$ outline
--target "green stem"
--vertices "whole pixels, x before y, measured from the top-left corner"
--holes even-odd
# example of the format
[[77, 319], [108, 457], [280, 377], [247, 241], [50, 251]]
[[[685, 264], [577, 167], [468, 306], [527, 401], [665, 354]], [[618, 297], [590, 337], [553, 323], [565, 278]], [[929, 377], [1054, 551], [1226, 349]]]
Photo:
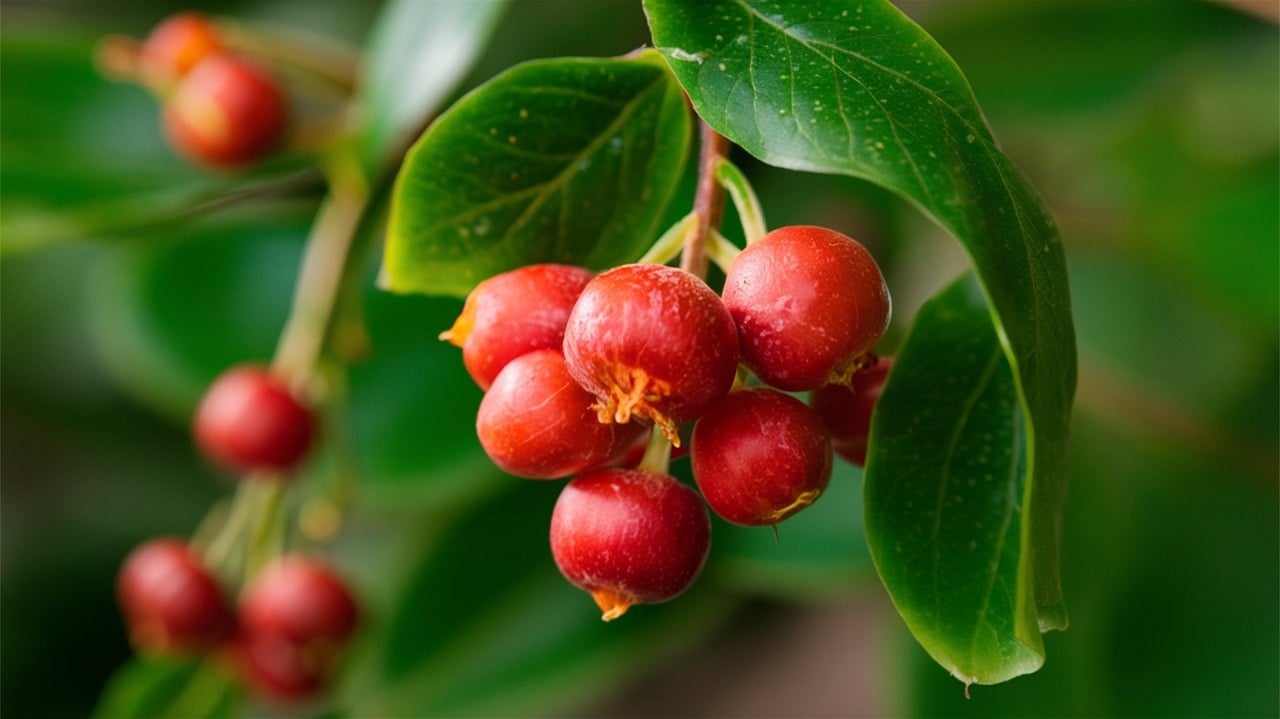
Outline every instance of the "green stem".
[[[354, 157], [337, 156], [328, 168], [330, 191], [322, 206], [310, 233], [301, 266], [290, 315], [277, 346], [272, 368], [297, 390], [305, 392], [314, 382], [317, 367], [322, 355], [338, 296], [349, 265], [350, 251], [368, 200], [368, 189]], [[283, 549], [282, 512], [285, 487], [282, 477], [258, 475], [242, 478], [225, 523], [210, 543], [205, 557], [212, 566], [226, 566], [237, 546], [243, 548], [244, 577], [250, 577]]]
[[716, 165], [714, 172], [717, 181], [729, 194], [736, 208], [748, 246], [766, 234], [767, 229], [761, 205], [751, 185], [743, 173], [728, 158], [721, 157]]
[[640, 462], [637, 466], [638, 470], [654, 474], [669, 475], [670, 456], [672, 445], [659, 428], [655, 426], [652, 430], [645, 452]]
[[236, 51], [258, 56], [281, 66], [302, 71], [322, 81], [344, 96], [350, 94], [356, 86], [360, 69], [360, 54], [345, 44], [331, 38], [275, 27], [222, 18], [218, 22], [218, 28], [230, 48]]
[[742, 250], [735, 245], [717, 230], [712, 230], [709, 234], [708, 241], [705, 250], [709, 258], [723, 271], [727, 273], [734, 260]]
[[666, 264], [679, 255], [689, 233], [697, 221], [696, 213], [690, 212], [670, 227], [650, 248], [637, 262], [642, 263]]

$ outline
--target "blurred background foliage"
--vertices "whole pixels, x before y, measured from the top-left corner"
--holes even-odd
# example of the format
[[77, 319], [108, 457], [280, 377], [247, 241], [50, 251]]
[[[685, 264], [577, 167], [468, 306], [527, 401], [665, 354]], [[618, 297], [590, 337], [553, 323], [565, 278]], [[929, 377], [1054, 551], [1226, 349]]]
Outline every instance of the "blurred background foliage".
[[[1277, 454], [1280, 415], [1280, 40], [1274, 22], [1213, 2], [977, 1], [900, 3], [958, 60], [1006, 150], [1024, 169], [1058, 217], [1069, 259], [1081, 364], [1064, 541], [1064, 581], [1072, 628], [1046, 636], [1048, 660], [1041, 672], [997, 687], [974, 687], [972, 699], [912, 642], [877, 582], [861, 533], [859, 471], [842, 465], [825, 500], [772, 534], [717, 524], [709, 570], [689, 595], [603, 627], [589, 600], [559, 578], [545, 545], [546, 522], [559, 485], [511, 480], [487, 464], [471, 429], [478, 396], [454, 349], [434, 339], [460, 309], [458, 300], [391, 296], [373, 289], [376, 256], [348, 306], [365, 314], [372, 353], [345, 374], [345, 401], [328, 421], [337, 448], [316, 463], [320, 481], [351, 470], [361, 477], [358, 504], [334, 551], [356, 582], [371, 619], [329, 711], [359, 715], [843, 716], [1274, 716], [1280, 713], [1280, 539]], [[91, 64], [93, 42], [108, 31], [142, 36], [160, 17], [201, 3], [6, 2], [0, 36], [0, 371], [3, 501], [0, 505], [0, 712], [6, 716], [82, 716], [92, 711], [130, 651], [111, 596], [115, 570], [127, 549], [156, 534], [188, 535], [231, 484], [196, 457], [184, 424], [202, 387], [228, 363], [268, 359], [285, 317], [306, 230], [323, 187], [291, 157], [244, 177], [203, 174], [180, 163], [161, 141], [156, 104], [139, 89], [100, 80]], [[772, 224], [827, 224], [859, 237], [882, 260], [896, 301], [891, 350], [922, 301], [965, 267], [957, 246], [902, 202], [854, 180], [775, 171], [742, 157]], [[622, 54], [648, 40], [638, 2], [513, 2], [462, 88], [470, 88], [515, 62], [541, 56]], [[379, 8], [375, 3], [218, 2], [208, 12], [299, 27], [362, 44]], [[241, 709], [214, 681], [188, 690], [182, 706], [141, 689], [184, 684], [190, 668], [136, 664], [107, 690], [103, 713]]]

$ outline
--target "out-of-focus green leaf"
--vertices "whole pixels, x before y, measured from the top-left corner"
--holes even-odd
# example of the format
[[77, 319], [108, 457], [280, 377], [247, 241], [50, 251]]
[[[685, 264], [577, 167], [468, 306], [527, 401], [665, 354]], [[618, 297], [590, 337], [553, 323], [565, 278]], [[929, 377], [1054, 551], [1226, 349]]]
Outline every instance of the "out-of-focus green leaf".
[[243, 700], [242, 692], [224, 667], [216, 666], [212, 660], [204, 663], [139, 659], [123, 667], [110, 681], [95, 712], [100, 719], [192, 719], [235, 716]]
[[1029, 500], [1026, 494], [1027, 432], [1011, 372], [990, 323], [982, 294], [969, 275], [928, 302], [920, 311], [908, 339], [898, 354], [874, 416], [865, 483], [866, 529], [872, 557], [895, 606], [924, 648], [953, 675], [967, 683], [992, 684], [1039, 669], [1045, 655], [1031, 586], [1032, 552], [1027, 545]]
[[829, 487], [815, 503], [779, 525], [776, 534], [768, 527], [741, 527], [717, 521], [714, 553], [716, 557], [715, 578], [736, 589], [806, 601], [819, 597], [851, 592], [865, 585], [873, 572], [862, 526], [861, 472], [845, 462], [837, 460]]
[[559, 713], [602, 697], [622, 679], [706, 635], [731, 615], [733, 600], [698, 587], [667, 604], [634, 607], [625, 616], [606, 625], [590, 596], [566, 583], [552, 561], [547, 537], [551, 511], [563, 483], [511, 479], [510, 490], [452, 519], [442, 529], [425, 532], [424, 552], [412, 565], [378, 644], [382, 649], [372, 681], [354, 701], [350, 711], [360, 716], [487, 716]]
[[466, 2], [424, 2], [420, 0], [392, 0], [381, 11], [368, 46], [369, 54], [360, 89], [360, 103], [364, 110], [365, 163], [372, 165], [384, 164], [388, 152], [407, 144], [411, 132], [420, 128], [461, 79], [483, 47], [505, 5], [505, 0], [470, 0]]
[[372, 345], [371, 357], [350, 367], [350, 429], [364, 478], [363, 491], [369, 500], [394, 503], [408, 501], [437, 503], [490, 490], [497, 483], [511, 480], [494, 468], [481, 449], [475, 431], [475, 416], [482, 394], [466, 372], [458, 348], [437, 339], [438, 333], [451, 326], [462, 306], [457, 299], [397, 296], [369, 288], [365, 301], [367, 325]]
[[466, 96], [435, 121], [410, 152], [397, 179], [386, 251], [384, 282], [391, 291], [465, 295], [481, 279], [529, 263], [556, 261], [601, 268], [636, 259], [654, 238], [682, 172], [689, 146], [690, 120], [679, 87], [655, 52], [648, 51], [625, 59], [557, 59], [528, 62], [510, 69]]
[[[1030, 610], [1018, 609], [1023, 620], [1030, 614], [1044, 630], [1066, 627], [1058, 569], [1058, 522], [1065, 486], [1066, 437], [1076, 379], [1075, 348], [1064, 256], [1054, 223], [1029, 185], [996, 144], [964, 76], [938, 44], [887, 1], [863, 0], [800, 5], [752, 0], [724, 0], [693, 4], [664, 0], [647, 0], [645, 6], [655, 41], [705, 122], [766, 163], [788, 168], [861, 177], [906, 196], [960, 241], [968, 252], [985, 296], [1000, 348], [1011, 367], [1028, 443], [1025, 463], [1027, 503], [1020, 522], [1024, 533], [1018, 585], [1033, 592]], [[1019, 657], [1007, 656], [1005, 669], [996, 669], [997, 655], [989, 655], [982, 673], [985, 682], [1015, 675], [1034, 667]], [[1038, 646], [1038, 637], [1021, 639]], [[1019, 621], [1019, 633], [1031, 630]]]
[[184, 423], [210, 380], [231, 364], [247, 361], [268, 362], [287, 315], [305, 233], [305, 218], [263, 219], [203, 225], [164, 242], [118, 248], [103, 259], [92, 288], [90, 311], [93, 334], [107, 367], [127, 390], [165, 414]]

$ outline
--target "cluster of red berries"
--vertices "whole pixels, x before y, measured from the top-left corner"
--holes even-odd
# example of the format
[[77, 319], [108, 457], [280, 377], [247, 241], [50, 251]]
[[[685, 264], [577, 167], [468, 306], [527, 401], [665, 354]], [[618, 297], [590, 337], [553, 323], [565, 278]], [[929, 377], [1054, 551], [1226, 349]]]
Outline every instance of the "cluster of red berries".
[[262, 695], [281, 700], [299, 699], [315, 694], [333, 677], [343, 650], [358, 622], [358, 607], [345, 583], [324, 563], [300, 556], [283, 556], [259, 573], [241, 592], [237, 610], [233, 610], [224, 590], [195, 552], [179, 539], [155, 539], [140, 546], [128, 556], [117, 578], [117, 594], [134, 646], [143, 653], [191, 656], [221, 650], [233, 659], [244, 680]]
[[279, 82], [268, 70], [231, 50], [216, 26], [208, 19], [192, 12], [171, 16], [159, 24], [138, 47], [117, 44], [110, 47], [115, 54], [106, 60], [114, 74], [135, 78], [162, 100], [162, 127], [173, 149], [192, 161], [213, 167], [238, 168], [252, 164], [278, 148], [283, 142], [289, 118], [289, 104]]
[[[870, 353], [889, 323], [890, 299], [883, 276], [871, 255], [855, 240], [826, 228], [799, 226], [778, 229], [750, 244], [730, 265], [721, 296], [692, 274], [660, 264], [627, 264], [596, 275], [583, 268], [551, 264], [526, 266], [488, 279], [474, 288], [454, 326], [440, 336], [462, 347], [464, 365], [485, 393], [476, 420], [478, 438], [495, 465], [516, 476], [538, 479], [574, 477], [563, 489], [551, 516], [550, 546], [557, 566], [571, 583], [592, 594], [608, 621], [635, 604], [663, 602], [682, 593], [698, 576], [709, 552], [711, 527], [706, 505], [729, 522], [752, 526], [774, 525], [808, 506], [825, 490], [831, 476], [832, 450], [862, 463], [870, 412], [888, 366]], [[658, 432], [648, 447], [681, 447], [681, 430], [695, 421], [690, 437], [692, 472], [701, 495], [666, 472], [667, 454], [655, 465], [651, 448], [637, 467], [636, 447], [651, 430]], [[816, 390], [813, 408], [789, 393]], [[741, 364], [760, 381], [749, 387]]]
[[[223, 587], [198, 553], [178, 539], [155, 539], [136, 548], [126, 560], [117, 578], [117, 595], [133, 644], [143, 653], [192, 656], [216, 651], [232, 659], [244, 681], [262, 695], [279, 700], [296, 700], [316, 694], [333, 677], [345, 646], [356, 628], [359, 611], [350, 589], [325, 562], [301, 555], [282, 555], [251, 579], [240, 593], [238, 607], [234, 609]], [[196, 444], [207, 458], [229, 469], [249, 473], [287, 473], [303, 461], [311, 444], [314, 424], [310, 407], [294, 395], [284, 381], [263, 368], [239, 365], [223, 373], [206, 391], [192, 423]]]

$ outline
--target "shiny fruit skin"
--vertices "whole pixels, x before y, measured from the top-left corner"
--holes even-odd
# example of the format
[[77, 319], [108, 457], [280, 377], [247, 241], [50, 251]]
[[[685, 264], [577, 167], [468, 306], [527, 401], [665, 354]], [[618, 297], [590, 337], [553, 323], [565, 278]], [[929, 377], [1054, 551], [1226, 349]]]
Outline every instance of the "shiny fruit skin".
[[235, 623], [231, 608], [218, 583], [204, 567], [201, 560], [184, 542], [174, 539], [156, 539], [143, 544], [130, 553], [117, 576], [116, 590], [118, 602], [125, 617], [132, 642], [142, 653], [189, 654], [213, 648], [230, 635]]
[[289, 471], [305, 456], [312, 440], [313, 420], [311, 411], [296, 398], [282, 380], [263, 368], [245, 365], [227, 370], [212, 383], [199, 404], [193, 423], [196, 444], [205, 456], [219, 464], [240, 471]]
[[550, 538], [552, 553], [557, 566], [569, 582], [593, 595], [607, 622], [622, 615], [631, 605], [664, 602], [684, 592], [698, 578], [709, 551], [711, 530], [709, 514], [695, 491], [669, 476], [640, 470], [606, 469], [583, 474], [566, 484], [552, 512]]
[[873, 412], [892, 365], [892, 357], [880, 357], [874, 365], [863, 369], [854, 374], [848, 386], [838, 385], [829, 385], [814, 392], [810, 400], [810, 404], [823, 421], [830, 435], [835, 452], [856, 466], [865, 466], [870, 425]]
[[708, 411], [694, 427], [690, 452], [694, 477], [705, 501], [721, 517], [735, 524], [751, 526], [775, 525], [815, 501], [827, 487], [832, 472], [832, 450], [828, 434], [819, 417], [803, 402], [787, 394], [768, 388], [747, 388], [733, 391]]
[[534, 350], [561, 348], [569, 314], [583, 289], [593, 276], [591, 271], [580, 267], [550, 263], [530, 265], [494, 276], [477, 285], [467, 297], [463, 310], [451, 329], [441, 334], [441, 338], [462, 348], [464, 366], [479, 387], [487, 390], [504, 366], [513, 359]]
[[596, 395], [600, 421], [625, 423], [634, 415], [653, 421], [674, 444], [679, 445], [679, 423], [698, 418], [708, 407], [728, 392], [735, 378], [738, 358], [737, 330], [721, 299], [701, 280], [677, 268], [653, 264], [631, 264], [606, 271], [588, 283], [572, 312], [565, 333], [564, 352], [570, 373], [585, 388]]
[[481, 402], [476, 419], [477, 434], [484, 449], [492, 461], [508, 473], [525, 478], [544, 479], [568, 477], [601, 465], [624, 453], [648, 428], [638, 423], [623, 425], [599, 422], [593, 406], [594, 396], [579, 386], [569, 374], [559, 349], [545, 349], [522, 355], [509, 363], [498, 375]]
[[359, 608], [347, 585], [325, 563], [299, 556], [284, 556], [266, 568], [245, 588], [240, 601], [240, 633], [237, 639], [237, 653], [247, 680], [262, 694], [282, 700], [298, 699], [318, 692], [335, 673], [345, 646], [359, 623]]
[[286, 100], [277, 82], [262, 70], [246, 61], [224, 54], [206, 56], [179, 82], [165, 103], [162, 116], [163, 129], [172, 147], [182, 155], [197, 163], [217, 168], [236, 169], [254, 163], [279, 147], [284, 139], [288, 113]]
[[795, 226], [776, 229], [742, 251], [728, 270], [723, 292], [724, 302], [737, 325], [743, 362], [765, 383], [786, 391], [812, 390], [834, 381], [844, 381], [883, 334], [889, 322], [891, 303], [884, 277], [872, 256], [859, 242], [830, 229], [808, 226]]
[[155, 26], [140, 47], [137, 61], [139, 74], [145, 84], [163, 93], [206, 57], [222, 51], [223, 43], [213, 23], [199, 13], [184, 12], [170, 16]]

